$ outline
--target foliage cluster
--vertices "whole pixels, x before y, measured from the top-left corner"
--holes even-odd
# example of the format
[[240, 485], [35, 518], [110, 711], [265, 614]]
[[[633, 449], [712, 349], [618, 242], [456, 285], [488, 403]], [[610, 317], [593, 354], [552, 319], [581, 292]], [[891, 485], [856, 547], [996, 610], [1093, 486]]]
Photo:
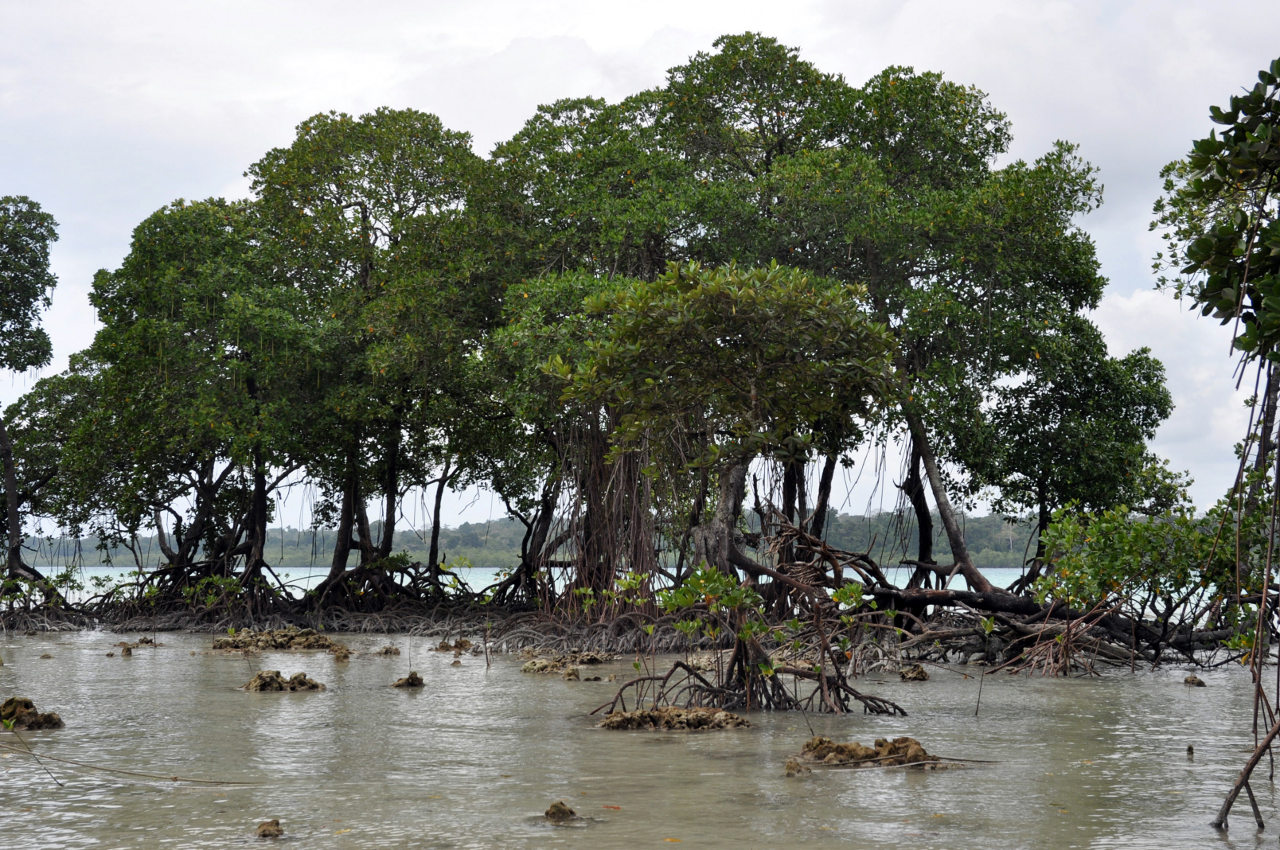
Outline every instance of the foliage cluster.
[[[166, 560], [147, 585], [164, 598], [204, 600], [231, 591], [270, 604], [270, 524], [279, 498], [292, 487], [308, 493], [317, 525], [335, 529], [326, 578], [304, 603], [358, 607], [443, 594], [438, 506], [445, 490], [480, 480], [495, 490], [522, 529], [517, 566], [494, 600], [554, 605], [614, 594], [628, 575], [678, 588], [707, 568], [740, 582], [749, 576], [781, 611], [790, 594], [766, 579], [798, 557], [795, 545], [769, 546], [783, 526], [822, 539], [836, 471], [864, 448], [900, 439], [910, 447], [904, 493], [920, 531], [919, 561], [929, 564], [935, 511], [958, 567], [971, 584], [985, 588], [952, 502], [990, 492], [1009, 514], [1048, 513], [1069, 503], [1100, 510], [1145, 499], [1152, 463], [1144, 444], [1170, 409], [1161, 367], [1144, 351], [1112, 359], [1086, 316], [1105, 286], [1081, 217], [1101, 202], [1096, 171], [1063, 141], [1032, 161], [1005, 162], [1011, 127], [980, 90], [906, 67], [890, 67], [857, 88], [765, 35], [728, 35], [669, 72], [663, 84], [613, 104], [586, 97], [545, 105], [486, 159], [435, 116], [410, 109], [317, 114], [299, 124], [294, 140], [250, 165], [251, 200], [174, 201], [140, 224], [121, 267], [96, 275], [91, 298], [103, 325], [90, 346], [6, 413], [24, 482], [5, 489], [29, 513], [123, 547], [152, 536]], [[436, 522], [421, 566], [393, 556], [409, 492], [431, 494]]]

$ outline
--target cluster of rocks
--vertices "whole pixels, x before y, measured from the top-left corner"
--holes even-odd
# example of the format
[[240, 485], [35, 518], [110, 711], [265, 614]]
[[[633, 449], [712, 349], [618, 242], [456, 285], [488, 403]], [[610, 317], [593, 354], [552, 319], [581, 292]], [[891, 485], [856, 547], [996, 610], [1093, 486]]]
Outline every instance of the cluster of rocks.
[[683, 708], [672, 706], [665, 706], [649, 709], [613, 712], [602, 719], [597, 726], [608, 729], [623, 729], [699, 731], [744, 727], [751, 726], [747, 720], [736, 714], [719, 709], [704, 707]]
[[[119, 641], [114, 645], [119, 648], [121, 657], [129, 657], [133, 655], [133, 650], [144, 646], [155, 647], [163, 645], [153, 640], [152, 638], [144, 636], [133, 642], [123, 641]], [[107, 657], [115, 657], [115, 651], [107, 651]]]
[[921, 664], [917, 663], [900, 670], [899, 674], [901, 681], [926, 681], [930, 678], [928, 673]]
[[58, 714], [53, 712], [40, 713], [29, 698], [21, 697], [10, 697], [0, 707], [0, 722], [7, 728], [19, 731], [57, 729], [64, 727], [64, 723]]
[[248, 691], [318, 691], [326, 689], [324, 685], [309, 678], [303, 672], [296, 673], [286, 680], [279, 671], [273, 670], [260, 671], [247, 683], [242, 688]]
[[531, 657], [522, 665], [521, 672], [526, 673], [551, 674], [562, 674], [569, 678], [586, 678], [577, 673], [570, 675], [570, 671], [580, 666], [605, 664], [614, 660], [614, 656], [592, 651], [559, 653], [540, 656], [530, 652]]
[[262, 651], [285, 650], [324, 650], [335, 654], [344, 653], [349, 654], [349, 649], [344, 645], [313, 629], [290, 626], [285, 628], [261, 631], [243, 629], [228, 635], [215, 638], [213, 644], [214, 650], [249, 650]]
[[868, 747], [856, 742], [836, 743], [825, 737], [815, 736], [805, 743], [800, 756], [800, 760], [832, 766], [875, 767], [915, 765], [925, 766], [941, 762], [938, 757], [930, 755], [916, 739], [904, 736], [891, 739], [877, 739], [873, 747]]

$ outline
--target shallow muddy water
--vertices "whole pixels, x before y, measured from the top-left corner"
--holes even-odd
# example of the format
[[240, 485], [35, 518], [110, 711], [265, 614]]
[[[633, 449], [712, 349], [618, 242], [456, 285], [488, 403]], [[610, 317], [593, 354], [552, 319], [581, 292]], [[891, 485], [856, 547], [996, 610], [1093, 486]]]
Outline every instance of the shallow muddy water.
[[[751, 729], [695, 734], [598, 731], [587, 712], [611, 698], [616, 684], [521, 674], [516, 657], [463, 656], [459, 666], [424, 638], [339, 636], [358, 653], [344, 665], [321, 653], [265, 653], [254, 658], [210, 651], [212, 636], [159, 633], [159, 645], [122, 658], [113, 643], [141, 636], [86, 632], [35, 636], [0, 634], [0, 699], [20, 694], [64, 718], [66, 729], [22, 734], [63, 786], [59, 787], [33, 759], [7, 748], [21, 745], [10, 731], [0, 734], [0, 800], [6, 847], [263, 847], [253, 832], [258, 821], [279, 817], [286, 832], [283, 847], [634, 847], [676, 844], [695, 847], [1136, 848], [1273, 846], [1280, 827], [1280, 797], [1260, 774], [1253, 784], [1269, 828], [1258, 834], [1242, 797], [1225, 836], [1207, 826], [1252, 746], [1248, 678], [1241, 668], [1200, 674], [1209, 687], [1187, 688], [1182, 670], [1108, 674], [1102, 678], [1059, 680], [998, 675], [986, 679], [977, 718], [978, 680], [934, 667], [927, 683], [901, 683], [894, 675], [863, 678], [857, 687], [898, 701], [911, 715], [905, 718], [808, 716], [813, 731], [842, 741], [911, 735], [938, 756], [995, 761], [937, 772], [826, 770], [788, 780], [783, 765], [811, 734], [802, 715], [751, 715]], [[260, 668], [305, 673], [329, 686], [321, 693], [247, 693], [238, 689]], [[571, 826], [550, 827], [540, 813], [561, 798], [585, 818]], [[422, 673], [427, 687], [411, 693], [388, 686], [412, 668]], [[597, 672], [628, 675], [632, 658]], [[171, 781], [176, 777], [246, 784], [208, 785]], [[398, 657], [372, 654], [389, 642], [402, 650]]]

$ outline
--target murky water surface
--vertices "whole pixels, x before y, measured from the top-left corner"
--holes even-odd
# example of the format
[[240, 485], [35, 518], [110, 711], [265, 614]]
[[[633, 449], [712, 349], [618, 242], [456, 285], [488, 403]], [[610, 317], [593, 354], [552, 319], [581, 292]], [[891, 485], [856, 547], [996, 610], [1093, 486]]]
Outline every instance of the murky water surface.
[[[1187, 688], [1180, 669], [1075, 680], [988, 676], [977, 717], [978, 680], [935, 668], [926, 683], [900, 683], [894, 676], [862, 679], [859, 687], [896, 700], [911, 713], [908, 718], [808, 717], [814, 731], [843, 741], [911, 734], [939, 756], [995, 761], [940, 772], [817, 770], [808, 777], [785, 779], [783, 765], [811, 734], [801, 715], [751, 716], [752, 729], [701, 735], [599, 731], [587, 713], [611, 697], [617, 685], [521, 674], [515, 657], [462, 657], [430, 651], [426, 639], [345, 636], [357, 655], [344, 665], [321, 653], [266, 653], [255, 658], [210, 652], [211, 636], [160, 633], [161, 646], [107, 658], [122, 635], [92, 632], [64, 635], [0, 635], [0, 698], [21, 694], [67, 721], [65, 730], [22, 734], [62, 786], [29, 757], [0, 749], [0, 800], [6, 847], [77, 848], [259, 846], [253, 831], [259, 820], [281, 818], [287, 847], [632, 847], [674, 844], [699, 847], [1136, 848], [1272, 846], [1280, 820], [1276, 788], [1261, 778], [1253, 784], [1269, 828], [1258, 834], [1242, 798], [1226, 837], [1207, 826], [1252, 746], [1248, 676], [1240, 668], [1200, 674], [1209, 687]], [[237, 689], [259, 669], [302, 670], [329, 686], [322, 693], [248, 693]], [[586, 817], [572, 827], [552, 827], [539, 815], [558, 798]], [[416, 693], [388, 687], [413, 667], [428, 685]], [[208, 785], [174, 782], [170, 776], [244, 784]], [[390, 641], [402, 649], [399, 657], [372, 654]], [[601, 672], [629, 675], [631, 658]], [[20, 746], [13, 733], [0, 731], [0, 745]]]

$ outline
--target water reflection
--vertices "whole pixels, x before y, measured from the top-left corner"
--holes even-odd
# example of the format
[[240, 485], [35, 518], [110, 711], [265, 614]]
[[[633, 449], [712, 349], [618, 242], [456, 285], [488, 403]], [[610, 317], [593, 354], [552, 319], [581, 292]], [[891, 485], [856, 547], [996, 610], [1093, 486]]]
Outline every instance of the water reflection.
[[[687, 846], [730, 847], [780, 845], [942, 848], [1259, 846], [1280, 822], [1274, 788], [1259, 778], [1254, 788], [1273, 828], [1257, 836], [1246, 808], [1237, 809], [1230, 837], [1221, 838], [1207, 826], [1251, 746], [1249, 685], [1242, 669], [1203, 673], [1209, 688], [1186, 689], [1177, 670], [1066, 681], [998, 676], [986, 681], [976, 718], [977, 679], [937, 670], [928, 683], [862, 680], [859, 687], [904, 704], [910, 717], [754, 716], [752, 729], [699, 736], [603, 732], [584, 714], [609, 699], [616, 685], [520, 674], [516, 658], [499, 658], [487, 669], [483, 657], [431, 652], [425, 639], [394, 638], [400, 656], [376, 655], [388, 638], [348, 637], [357, 654], [345, 665], [322, 653], [213, 654], [210, 636], [159, 634], [160, 647], [136, 649], [131, 658], [105, 656], [122, 635], [86, 633], [49, 636], [0, 635], [0, 695], [23, 694], [67, 720], [66, 730], [23, 735], [38, 753], [122, 771], [254, 783], [230, 786], [200, 786], [47, 762], [65, 786], [59, 788], [28, 757], [0, 754], [0, 799], [9, 847], [218, 847], [252, 844], [255, 823], [278, 816], [297, 847], [630, 847], [677, 839]], [[781, 767], [813, 731], [843, 741], [911, 734], [939, 755], [999, 762], [937, 772], [824, 770], [787, 780]], [[323, 693], [250, 694], [237, 689], [259, 669], [301, 670], [329, 686]], [[549, 827], [537, 815], [560, 798], [588, 819], [570, 829]], [[412, 668], [427, 680], [420, 692], [388, 687]], [[630, 658], [602, 673], [629, 674]]]

